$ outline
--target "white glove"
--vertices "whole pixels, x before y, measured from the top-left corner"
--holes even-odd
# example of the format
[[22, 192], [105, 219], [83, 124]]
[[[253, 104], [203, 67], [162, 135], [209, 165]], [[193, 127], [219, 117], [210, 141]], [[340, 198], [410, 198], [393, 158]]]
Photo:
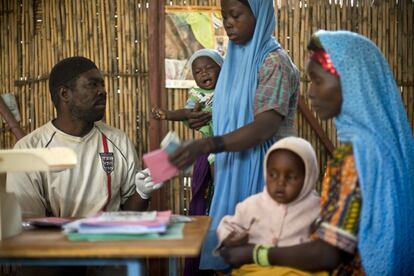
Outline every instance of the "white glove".
[[151, 196], [153, 191], [160, 189], [164, 184], [163, 182], [159, 183], [154, 183], [152, 180], [152, 176], [151, 178], [150, 174], [148, 167], [147, 169], [137, 172], [135, 178], [136, 190], [139, 195], [144, 199], [149, 199]]

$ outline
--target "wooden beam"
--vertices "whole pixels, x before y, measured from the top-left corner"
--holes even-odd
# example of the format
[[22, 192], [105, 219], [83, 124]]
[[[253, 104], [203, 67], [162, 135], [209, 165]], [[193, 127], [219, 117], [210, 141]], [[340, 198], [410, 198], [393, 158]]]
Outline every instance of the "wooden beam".
[[332, 157], [335, 148], [328, 136], [320, 125], [318, 121], [314, 115], [311, 110], [307, 105], [302, 95], [301, 97], [300, 95], [298, 103], [299, 110], [304, 116], [307, 121], [315, 132], [318, 137], [324, 145]]
[[[165, 94], [165, 70], [164, 66], [165, 48], [165, 19], [164, 0], [154, 0], [149, 2], [148, 13], [148, 46], [149, 54], [148, 52], [149, 88], [149, 100], [150, 108], [156, 106], [165, 106], [163, 98], [166, 99], [161, 95]], [[162, 126], [161, 122], [150, 117], [149, 132], [150, 139], [149, 142], [149, 149], [152, 150], [159, 148], [162, 132]]]
[[[165, 52], [165, 15], [164, 0], [152, 0], [148, 2], [148, 47], [149, 95], [149, 108], [147, 109], [150, 113], [152, 107], [166, 107], [165, 86], [165, 70], [164, 66]], [[149, 151], [154, 150], [159, 148], [163, 132], [162, 121], [154, 120], [149, 113], [149, 128], [148, 132], [149, 136]], [[168, 275], [168, 261], [161, 259], [149, 259], [149, 275]], [[166, 195], [166, 191], [162, 189], [154, 193], [151, 202], [151, 208], [155, 210], [163, 210], [168, 209], [167, 203], [164, 199]]]
[[[149, 100], [148, 113], [152, 107], [161, 107], [165, 108], [166, 104], [165, 89], [165, 70], [164, 66], [165, 52], [165, 17], [164, 0], [155, 0], [149, 1], [148, 14], [148, 52]], [[163, 132], [163, 128], [161, 121], [153, 119], [149, 113], [149, 127], [148, 131], [149, 139], [149, 151], [151, 151], [159, 148]], [[154, 210], [164, 210], [168, 208], [165, 200], [161, 200], [165, 197], [165, 192], [163, 189], [153, 194], [151, 205]]]

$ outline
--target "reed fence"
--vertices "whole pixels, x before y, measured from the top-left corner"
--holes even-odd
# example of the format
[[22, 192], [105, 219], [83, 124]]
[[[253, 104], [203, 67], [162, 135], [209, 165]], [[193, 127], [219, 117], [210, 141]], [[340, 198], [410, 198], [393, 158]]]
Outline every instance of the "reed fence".
[[[12, 92], [16, 95], [21, 113], [21, 125], [27, 133], [53, 119], [55, 114], [48, 90], [48, 74], [52, 66], [62, 58], [75, 55], [82, 55], [94, 60], [103, 73], [108, 94], [105, 122], [125, 131], [135, 144], [139, 157], [149, 150], [149, 131], [153, 122], [149, 116], [150, 106], [154, 105], [149, 87], [149, 79], [156, 73], [149, 70], [150, 56], [161, 49], [152, 49], [149, 45], [150, 28], [149, 21], [149, 6], [158, 0], [118, 0], [114, 1], [96, 0], [1, 0], [0, 8], [0, 93]], [[414, 129], [414, 78], [413, 29], [414, 5], [411, 0], [329, 0], [275, 0], [277, 24], [274, 35], [289, 53], [301, 72], [301, 93], [307, 105], [306, 91], [308, 83], [305, 73], [306, 45], [311, 34], [318, 29], [344, 29], [358, 32], [369, 37], [380, 47], [390, 64], [400, 90], [411, 125]], [[190, 196], [191, 177], [182, 175], [172, 181], [164, 191], [167, 205], [178, 213], [186, 213]], [[329, 153], [304, 116], [299, 111], [297, 118], [299, 135], [309, 140], [316, 149], [321, 168], [325, 166]], [[179, 108], [184, 105], [187, 94], [187, 89], [165, 89], [161, 97], [167, 108]], [[192, 6], [218, 8], [220, 0], [160, 0], [165, 6], [188, 8]], [[183, 139], [191, 139], [199, 137], [197, 133], [188, 129], [181, 123], [165, 123], [160, 130], [175, 129]], [[10, 148], [15, 144], [15, 139], [6, 125], [0, 120], [0, 148]], [[338, 145], [333, 124], [329, 121], [320, 123], [333, 145]]]
[[[150, 118], [150, 105], [161, 104], [170, 109], [182, 108], [189, 92], [185, 89], [162, 89], [161, 95], [155, 96], [153, 90], [158, 81], [162, 84], [162, 67], [159, 60], [154, 61], [152, 57], [162, 57], [162, 40], [156, 35], [163, 35], [163, 29], [158, 25], [158, 29], [151, 28], [162, 15], [148, 13], [162, 11], [149, 7], [155, 3], [162, 6], [188, 8], [192, 6], [218, 8], [220, 0], [110, 0], [0, 0], [0, 93], [12, 92], [16, 95], [22, 117], [20, 124], [27, 133], [46, 123], [56, 115], [48, 91], [48, 74], [53, 65], [62, 58], [75, 55], [85, 56], [93, 60], [103, 72], [108, 95], [105, 122], [125, 131], [135, 144], [139, 157], [152, 148], [150, 138], [154, 136], [162, 137], [167, 129], [175, 129], [183, 139], [192, 139], [200, 136], [180, 123], [164, 123], [158, 128]], [[274, 0], [277, 23], [275, 35], [284, 48], [288, 51], [301, 73], [301, 92], [306, 107], [308, 103], [306, 92], [308, 80], [305, 74], [306, 44], [312, 33], [319, 29], [335, 30], [340, 29], [355, 31], [367, 36], [379, 46], [390, 64], [401, 93], [411, 125], [414, 130], [414, 78], [413, 29], [414, 7], [412, 0]], [[165, 208], [171, 208], [176, 213], [186, 214], [190, 198], [191, 175], [179, 175], [160, 193], [159, 200]], [[316, 149], [320, 165], [323, 170], [330, 153], [303, 114], [299, 112], [297, 118], [299, 136], [309, 140]], [[0, 148], [12, 148], [16, 141], [7, 125], [0, 119]], [[338, 145], [334, 126], [331, 121], [323, 122], [318, 121], [334, 146]], [[152, 48], [160, 43], [161, 47]], [[180, 262], [179, 271], [183, 268]]]

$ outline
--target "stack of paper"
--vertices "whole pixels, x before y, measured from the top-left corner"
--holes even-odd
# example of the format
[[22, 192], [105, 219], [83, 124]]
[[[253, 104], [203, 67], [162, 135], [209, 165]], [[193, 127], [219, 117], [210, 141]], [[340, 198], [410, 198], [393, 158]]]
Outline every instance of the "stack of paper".
[[[131, 239], [131, 235], [136, 238], [141, 235], [156, 234], [164, 234], [167, 232], [171, 216], [171, 211], [158, 212], [154, 211], [150, 212], [104, 212], [97, 216], [78, 220], [64, 225], [64, 230], [70, 239], [74, 237], [78, 240], [83, 239], [89, 239], [94, 236], [95, 241], [98, 234], [99, 239], [108, 239], [108, 237], [119, 237], [115, 239], [121, 239], [124, 234], [126, 239]], [[153, 235], [149, 237], [157, 237]], [[110, 235], [107, 237], [104, 235]]]

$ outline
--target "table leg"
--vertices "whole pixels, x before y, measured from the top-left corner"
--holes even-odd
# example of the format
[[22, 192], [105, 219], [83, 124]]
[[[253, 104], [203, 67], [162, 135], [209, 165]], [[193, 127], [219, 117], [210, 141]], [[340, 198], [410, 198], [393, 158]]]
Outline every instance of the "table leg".
[[169, 260], [169, 276], [177, 276], [177, 258], [173, 257], [170, 257]]
[[127, 262], [127, 276], [132, 276], [143, 275], [143, 271], [142, 267], [141, 262], [134, 260], [132, 260]]

